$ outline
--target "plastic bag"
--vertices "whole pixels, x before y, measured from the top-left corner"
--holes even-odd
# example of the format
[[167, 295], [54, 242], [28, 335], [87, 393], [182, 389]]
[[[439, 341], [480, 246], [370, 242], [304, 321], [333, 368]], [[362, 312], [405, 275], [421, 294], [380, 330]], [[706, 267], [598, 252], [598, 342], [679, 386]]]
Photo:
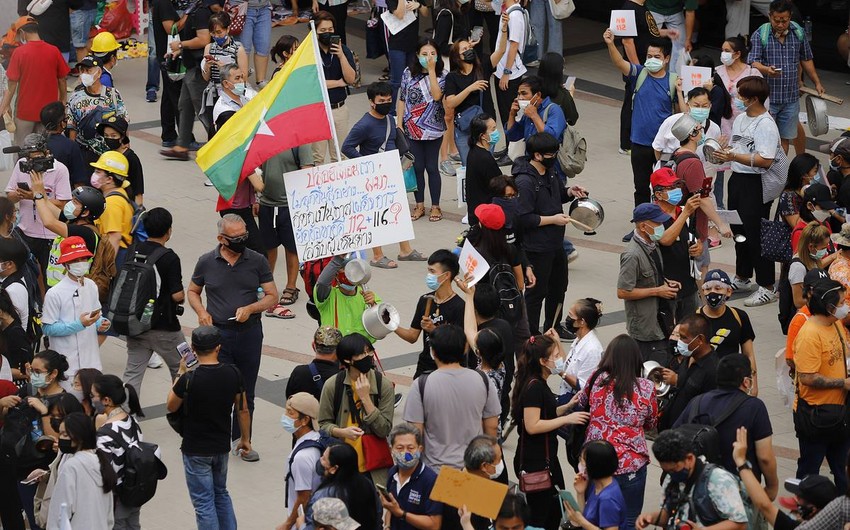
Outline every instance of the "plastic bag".
[[129, 37], [133, 29], [133, 24], [132, 17], [128, 9], [125, 1], [119, 1], [107, 5], [104, 10], [104, 14], [98, 27], [101, 31], [107, 31], [113, 34], [116, 39], [125, 39]]
[[786, 364], [785, 354], [786, 348], [782, 348], [775, 354], [775, 363], [777, 388], [784, 406], [791, 408], [793, 404], [795, 391], [793, 381], [790, 376], [790, 367]]

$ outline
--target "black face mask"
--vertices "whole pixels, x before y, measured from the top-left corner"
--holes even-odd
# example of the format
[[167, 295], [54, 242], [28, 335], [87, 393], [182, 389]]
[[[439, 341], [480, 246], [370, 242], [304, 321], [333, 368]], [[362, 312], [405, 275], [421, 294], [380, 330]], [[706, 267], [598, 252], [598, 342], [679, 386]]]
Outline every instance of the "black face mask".
[[352, 366], [360, 372], [364, 374], [369, 372], [374, 366], [372, 357], [368, 355], [362, 359], [352, 362]]
[[461, 59], [465, 62], [470, 64], [474, 63], [476, 58], [476, 54], [474, 50], [475, 49], [471, 49], [471, 48], [462, 53]]
[[392, 107], [392, 102], [388, 102], [384, 103], [375, 103], [375, 111], [379, 114], [385, 116], [391, 113]]
[[107, 147], [111, 150], [116, 150], [120, 148], [122, 144], [122, 140], [120, 139], [108, 138], [104, 138], [104, 142]]
[[333, 36], [333, 33], [320, 33], [317, 37], [320, 44], [324, 46], [330, 46], [331, 37]]
[[317, 460], [315, 466], [315, 470], [316, 474], [320, 477], [324, 477], [325, 475], [325, 469], [323, 465], [322, 464], [321, 460]]
[[227, 242], [226, 246], [230, 250], [235, 253], [240, 254], [244, 252], [246, 247], [247, 238], [243, 240], [239, 241], [230, 240], [226, 238], [225, 239]]
[[564, 326], [570, 331], [575, 331], [579, 328], [577, 327], [575, 319], [574, 319], [568, 315], [566, 315], [564, 319]]
[[70, 439], [66, 439], [60, 438], [58, 441], [58, 446], [61, 453], [68, 454], [73, 454], [78, 450], [72, 446], [72, 442]]
[[549, 169], [553, 167], [556, 161], [556, 157], [548, 158], [545, 157], [541, 160], [537, 162], [539, 162], [547, 169]]
[[726, 300], [725, 294], [712, 292], [705, 295], [707, 305], [713, 309], [718, 309]]

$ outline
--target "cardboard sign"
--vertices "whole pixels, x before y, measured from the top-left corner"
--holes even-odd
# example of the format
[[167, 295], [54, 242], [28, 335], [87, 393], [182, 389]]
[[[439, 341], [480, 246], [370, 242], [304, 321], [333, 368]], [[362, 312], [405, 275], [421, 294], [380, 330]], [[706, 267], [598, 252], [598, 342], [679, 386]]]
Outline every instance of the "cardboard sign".
[[612, 10], [609, 26], [615, 36], [626, 37], [634, 37], [638, 35], [635, 17], [635, 12], [632, 10]]
[[680, 75], [682, 82], [682, 88], [685, 95], [687, 96], [688, 92], [694, 88], [701, 87], [712, 80], [712, 72], [711, 68], [706, 67], [686, 66], [682, 66]]
[[431, 492], [431, 499], [459, 508], [465, 505], [470, 512], [490, 519], [495, 520], [508, 490], [507, 485], [454, 469], [449, 466], [443, 465], [440, 470], [435, 484]]
[[485, 259], [473, 246], [468, 239], [466, 239], [459, 255], [460, 275], [464, 276], [468, 275], [472, 277], [468, 285], [473, 286], [485, 276], [490, 267]]
[[299, 261], [308, 261], [413, 239], [414, 234], [398, 150], [387, 152], [296, 171], [285, 174], [286, 190]]

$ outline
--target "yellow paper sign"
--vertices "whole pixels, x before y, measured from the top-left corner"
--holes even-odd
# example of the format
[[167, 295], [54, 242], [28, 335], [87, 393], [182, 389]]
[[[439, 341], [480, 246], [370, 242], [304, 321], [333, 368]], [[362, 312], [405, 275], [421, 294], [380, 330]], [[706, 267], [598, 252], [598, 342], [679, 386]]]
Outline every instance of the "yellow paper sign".
[[508, 490], [507, 485], [454, 469], [448, 466], [442, 466], [431, 494], [432, 499], [460, 509], [464, 504], [470, 512], [494, 520], [497, 516]]

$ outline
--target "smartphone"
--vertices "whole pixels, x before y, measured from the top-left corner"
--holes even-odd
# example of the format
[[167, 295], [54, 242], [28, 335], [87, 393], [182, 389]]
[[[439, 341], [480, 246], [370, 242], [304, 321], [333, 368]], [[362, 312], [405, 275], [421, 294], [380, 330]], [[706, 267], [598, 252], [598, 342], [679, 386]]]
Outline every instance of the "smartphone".
[[774, 71], [778, 73], [780, 73], [784, 70], [780, 67], [774, 67]]
[[89, 318], [93, 318], [100, 314], [101, 310], [99, 309], [98, 309], [91, 311], [89, 314]]
[[330, 45], [331, 47], [335, 45], [339, 46], [341, 42], [341, 36], [337, 35], [332, 35], [330, 38]]
[[30, 191], [30, 187], [28, 183], [23, 182], [19, 182], [18, 184], [17, 182], [17, 187], [26, 191]]
[[700, 195], [702, 198], [706, 198], [710, 196], [712, 186], [713, 178], [711, 177], [705, 177], [703, 181], [702, 186], [700, 191]]
[[185, 362], [187, 369], [194, 367], [198, 362], [197, 355], [193, 352], [191, 348], [187, 342], [182, 342], [176, 348], [181, 357]]
[[569, 76], [564, 84], [564, 88], [568, 90], [568, 91], [575, 85], [576, 77], [577, 76]]
[[481, 26], [474, 26], [471, 31], [471, 35], [470, 36], [471, 40], [479, 40], [479, 42], [483, 35], [483, 27]]
[[564, 490], [559, 490], [560, 499], [567, 502], [575, 511], [582, 512], [579, 508], [576, 500], [570, 491]]
[[390, 498], [389, 494], [385, 486], [380, 484], [375, 484], [376, 488], [383, 497], [389, 500]]

